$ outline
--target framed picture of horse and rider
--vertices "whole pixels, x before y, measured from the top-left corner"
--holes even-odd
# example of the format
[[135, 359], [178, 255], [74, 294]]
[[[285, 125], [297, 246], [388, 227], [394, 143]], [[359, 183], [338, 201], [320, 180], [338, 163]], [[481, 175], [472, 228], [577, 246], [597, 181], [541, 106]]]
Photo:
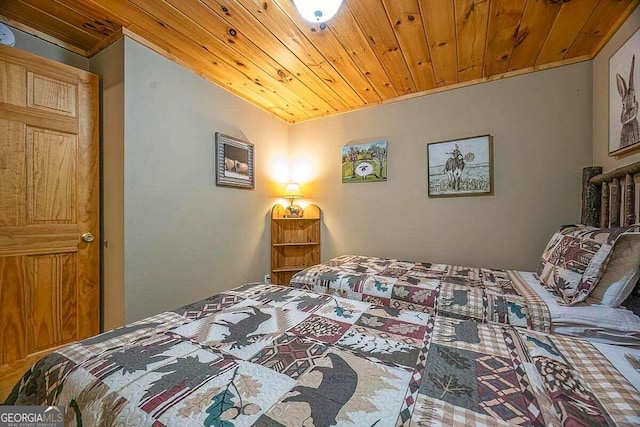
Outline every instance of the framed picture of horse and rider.
[[431, 143], [427, 145], [428, 165], [428, 197], [476, 196], [493, 194], [493, 151], [491, 135], [483, 135], [474, 137]]
[[632, 35], [609, 60], [609, 156], [620, 156], [640, 149], [640, 128], [638, 120], [638, 111], [639, 107], [635, 92], [635, 81], [639, 81], [640, 72], [636, 66], [636, 54], [640, 54], [640, 29]]

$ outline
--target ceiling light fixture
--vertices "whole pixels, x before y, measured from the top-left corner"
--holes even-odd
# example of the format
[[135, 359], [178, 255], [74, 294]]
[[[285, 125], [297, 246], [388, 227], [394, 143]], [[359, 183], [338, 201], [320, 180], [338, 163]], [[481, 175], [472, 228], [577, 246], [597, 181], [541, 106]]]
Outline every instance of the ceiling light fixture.
[[10, 46], [15, 46], [15, 36], [14, 34], [9, 27], [4, 24], [0, 23], [0, 44], [2, 44]]
[[343, 0], [293, 0], [296, 7], [301, 16], [306, 20], [312, 23], [323, 23], [335, 16]]

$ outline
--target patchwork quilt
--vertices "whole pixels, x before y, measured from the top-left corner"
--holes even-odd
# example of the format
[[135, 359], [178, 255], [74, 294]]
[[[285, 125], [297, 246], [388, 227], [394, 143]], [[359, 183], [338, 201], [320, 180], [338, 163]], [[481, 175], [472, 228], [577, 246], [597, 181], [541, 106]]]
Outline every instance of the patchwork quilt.
[[516, 271], [464, 267], [430, 263], [400, 261], [393, 259], [346, 255], [338, 257], [296, 273], [290, 281], [290, 286], [322, 293], [327, 293], [395, 308], [422, 311], [459, 319], [473, 319], [480, 322], [493, 322], [525, 327], [533, 330], [551, 332], [551, 317], [547, 305], [528, 285]]
[[640, 393], [594, 346], [586, 342], [498, 324], [440, 316], [278, 286], [253, 284], [237, 288], [171, 312], [163, 313], [58, 350], [35, 364], [15, 387], [6, 403], [24, 405], [36, 404], [65, 406], [65, 426], [328, 426], [332, 425], [385, 426], [431, 425], [520, 426], [569, 425], [573, 426], [630, 425], [640, 424]]

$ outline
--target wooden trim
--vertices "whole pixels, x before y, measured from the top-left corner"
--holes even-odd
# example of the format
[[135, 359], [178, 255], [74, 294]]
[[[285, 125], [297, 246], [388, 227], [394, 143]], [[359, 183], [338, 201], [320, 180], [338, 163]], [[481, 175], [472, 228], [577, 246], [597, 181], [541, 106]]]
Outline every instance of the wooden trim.
[[33, 28], [3, 15], [0, 15], [0, 22], [20, 30], [40, 39], [58, 46], [64, 49], [85, 57], [87, 57], [87, 51], [60, 40], [47, 34]]
[[120, 28], [104, 39], [98, 43], [86, 52], [86, 57], [90, 58], [94, 56], [98, 53], [110, 46], [112, 44], [124, 37], [123, 29]]
[[123, 27], [122, 30], [123, 35], [135, 41], [171, 61], [190, 71], [200, 77], [236, 96], [250, 103], [254, 106], [267, 113], [271, 116], [274, 116], [285, 123], [291, 124], [295, 123], [295, 120], [287, 120], [267, 108], [261, 104], [254, 103], [254, 101], [248, 99], [247, 96], [231, 89], [230, 87], [222, 85], [218, 82], [214, 80], [208, 75], [198, 70], [196, 65], [184, 61], [168, 51], [149, 41], [128, 28]]
[[323, 114], [312, 117], [299, 120], [294, 120], [289, 123], [299, 123], [322, 118], [328, 116], [335, 116], [378, 106], [391, 104], [421, 97], [428, 95], [449, 91], [479, 84], [487, 83], [495, 81], [540, 71], [571, 65], [582, 62], [588, 61], [594, 58], [590, 55], [576, 57], [539, 65], [536, 65], [519, 70], [515, 70], [490, 76], [441, 87], [437, 87], [427, 90], [421, 92], [411, 93], [393, 98], [380, 101], [327, 114]]
[[633, 144], [623, 148], [613, 151], [609, 153], [608, 154], [609, 157], [614, 157], [617, 159], [619, 159], [635, 152], [640, 151], [640, 142], [637, 142]]
[[592, 52], [592, 58], [595, 58], [609, 41], [610, 41], [613, 36], [620, 28], [633, 12], [640, 2], [636, 0], [631, 2], [627, 9], [619, 18], [614, 25], [610, 28], [609, 32], [605, 35], [596, 47]]

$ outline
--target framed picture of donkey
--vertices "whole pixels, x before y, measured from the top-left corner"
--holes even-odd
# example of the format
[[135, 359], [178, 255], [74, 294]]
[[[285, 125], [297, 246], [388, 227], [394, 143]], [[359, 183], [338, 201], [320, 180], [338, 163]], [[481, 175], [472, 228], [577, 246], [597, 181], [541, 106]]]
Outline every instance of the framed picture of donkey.
[[483, 135], [474, 137], [433, 143], [427, 145], [428, 179], [428, 197], [476, 196], [493, 194], [493, 139], [491, 135]]
[[640, 129], [638, 115], [638, 103], [635, 92], [635, 84], [640, 84], [640, 64], [635, 63], [640, 60], [640, 30], [634, 33], [609, 60], [609, 156], [619, 156], [640, 148]]

